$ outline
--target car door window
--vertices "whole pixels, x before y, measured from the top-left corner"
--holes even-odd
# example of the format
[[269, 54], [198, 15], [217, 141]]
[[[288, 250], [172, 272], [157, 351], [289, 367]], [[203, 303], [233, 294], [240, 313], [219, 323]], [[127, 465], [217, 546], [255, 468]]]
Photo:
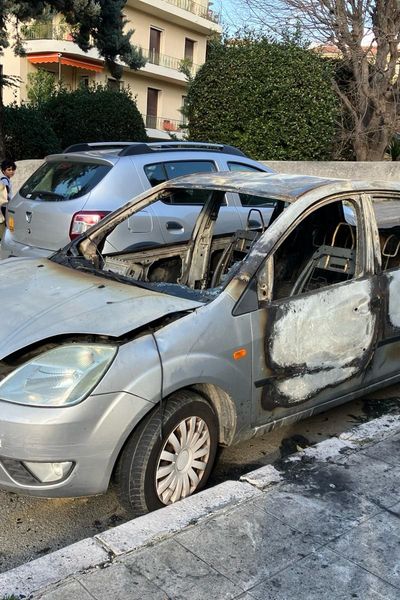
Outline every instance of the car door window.
[[184, 205], [189, 206], [203, 206], [207, 200], [210, 196], [211, 192], [205, 190], [197, 189], [187, 189], [178, 190], [174, 191], [174, 192], [160, 198], [163, 203], [173, 206], [180, 206]]
[[302, 220], [286, 238], [276, 251], [273, 258], [274, 264], [273, 300], [295, 296], [355, 278], [360, 273], [359, 256], [359, 246], [356, 210], [352, 200], [332, 202], [321, 207]]
[[214, 172], [217, 170], [214, 161], [175, 161], [165, 163], [165, 167], [168, 179], [172, 179], [178, 177], [195, 173], [208, 172]]
[[263, 170], [252, 165], [247, 164], [243, 163], [233, 162], [229, 161], [227, 164], [230, 171], [246, 171], [259, 172], [263, 172]]
[[400, 197], [396, 195], [390, 195], [386, 196], [377, 196], [373, 198], [373, 206], [378, 227], [382, 267], [383, 271], [400, 268], [400, 236], [399, 215]]
[[164, 181], [181, 176], [202, 172], [214, 172], [217, 170], [214, 161], [188, 161], [171, 161], [146, 165], [144, 168], [145, 173], [151, 185], [154, 186], [164, 182]]
[[145, 173], [152, 187], [153, 187], [167, 180], [168, 178], [163, 164], [158, 163], [156, 164], [148, 165], [144, 167]]

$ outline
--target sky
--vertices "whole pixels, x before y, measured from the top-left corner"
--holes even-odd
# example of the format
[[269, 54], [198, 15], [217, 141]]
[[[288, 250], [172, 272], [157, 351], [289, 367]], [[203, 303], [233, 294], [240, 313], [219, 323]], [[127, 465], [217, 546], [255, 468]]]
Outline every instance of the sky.
[[212, 10], [221, 15], [223, 27], [227, 27], [229, 30], [234, 31], [242, 27], [245, 23], [245, 8], [244, 3], [240, 0], [212, 0]]

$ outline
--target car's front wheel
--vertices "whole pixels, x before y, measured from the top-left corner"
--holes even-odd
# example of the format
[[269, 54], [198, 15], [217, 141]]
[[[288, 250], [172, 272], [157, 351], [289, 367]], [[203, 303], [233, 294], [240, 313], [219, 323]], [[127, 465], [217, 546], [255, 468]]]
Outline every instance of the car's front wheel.
[[218, 428], [217, 417], [211, 406], [202, 396], [190, 391], [180, 391], [168, 399], [162, 412], [162, 428], [160, 421], [161, 413], [158, 407], [134, 432], [126, 444], [119, 459], [116, 471], [116, 481], [118, 493], [122, 504], [136, 516], [178, 501], [203, 488], [211, 472], [215, 458], [218, 441]]

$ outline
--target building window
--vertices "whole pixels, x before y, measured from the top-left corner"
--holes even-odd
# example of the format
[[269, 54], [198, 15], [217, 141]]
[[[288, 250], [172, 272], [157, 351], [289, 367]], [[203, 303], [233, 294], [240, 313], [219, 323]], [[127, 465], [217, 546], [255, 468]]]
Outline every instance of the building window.
[[146, 127], [153, 128], [157, 128], [157, 123], [158, 105], [159, 95], [160, 91], [156, 89], [152, 88], [148, 88], [147, 93], [147, 100], [146, 123]]
[[110, 78], [108, 78], [107, 83], [108, 90], [109, 89], [117, 91], [121, 91], [120, 90], [122, 86], [122, 81]]
[[87, 75], [81, 75], [79, 79], [79, 85], [82, 87], [89, 87], [90, 81], [90, 77]]
[[189, 38], [185, 38], [184, 59], [188, 61], [189, 62], [193, 63], [194, 55], [194, 50], [195, 42]]
[[149, 62], [153, 64], [160, 64], [160, 58], [161, 36], [162, 31], [151, 26], [150, 30], [149, 49]]

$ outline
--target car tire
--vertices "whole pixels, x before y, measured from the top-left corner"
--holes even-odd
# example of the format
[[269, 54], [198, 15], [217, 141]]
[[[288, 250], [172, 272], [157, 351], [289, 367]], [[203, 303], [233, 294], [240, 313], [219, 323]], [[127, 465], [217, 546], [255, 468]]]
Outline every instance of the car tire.
[[167, 399], [162, 411], [162, 428], [160, 433], [160, 407], [156, 408], [138, 427], [125, 444], [117, 464], [115, 481], [120, 502], [134, 517], [173, 503], [198, 491], [204, 487], [213, 467], [218, 444], [218, 421], [214, 410], [204, 398], [195, 392], [181, 391]]

